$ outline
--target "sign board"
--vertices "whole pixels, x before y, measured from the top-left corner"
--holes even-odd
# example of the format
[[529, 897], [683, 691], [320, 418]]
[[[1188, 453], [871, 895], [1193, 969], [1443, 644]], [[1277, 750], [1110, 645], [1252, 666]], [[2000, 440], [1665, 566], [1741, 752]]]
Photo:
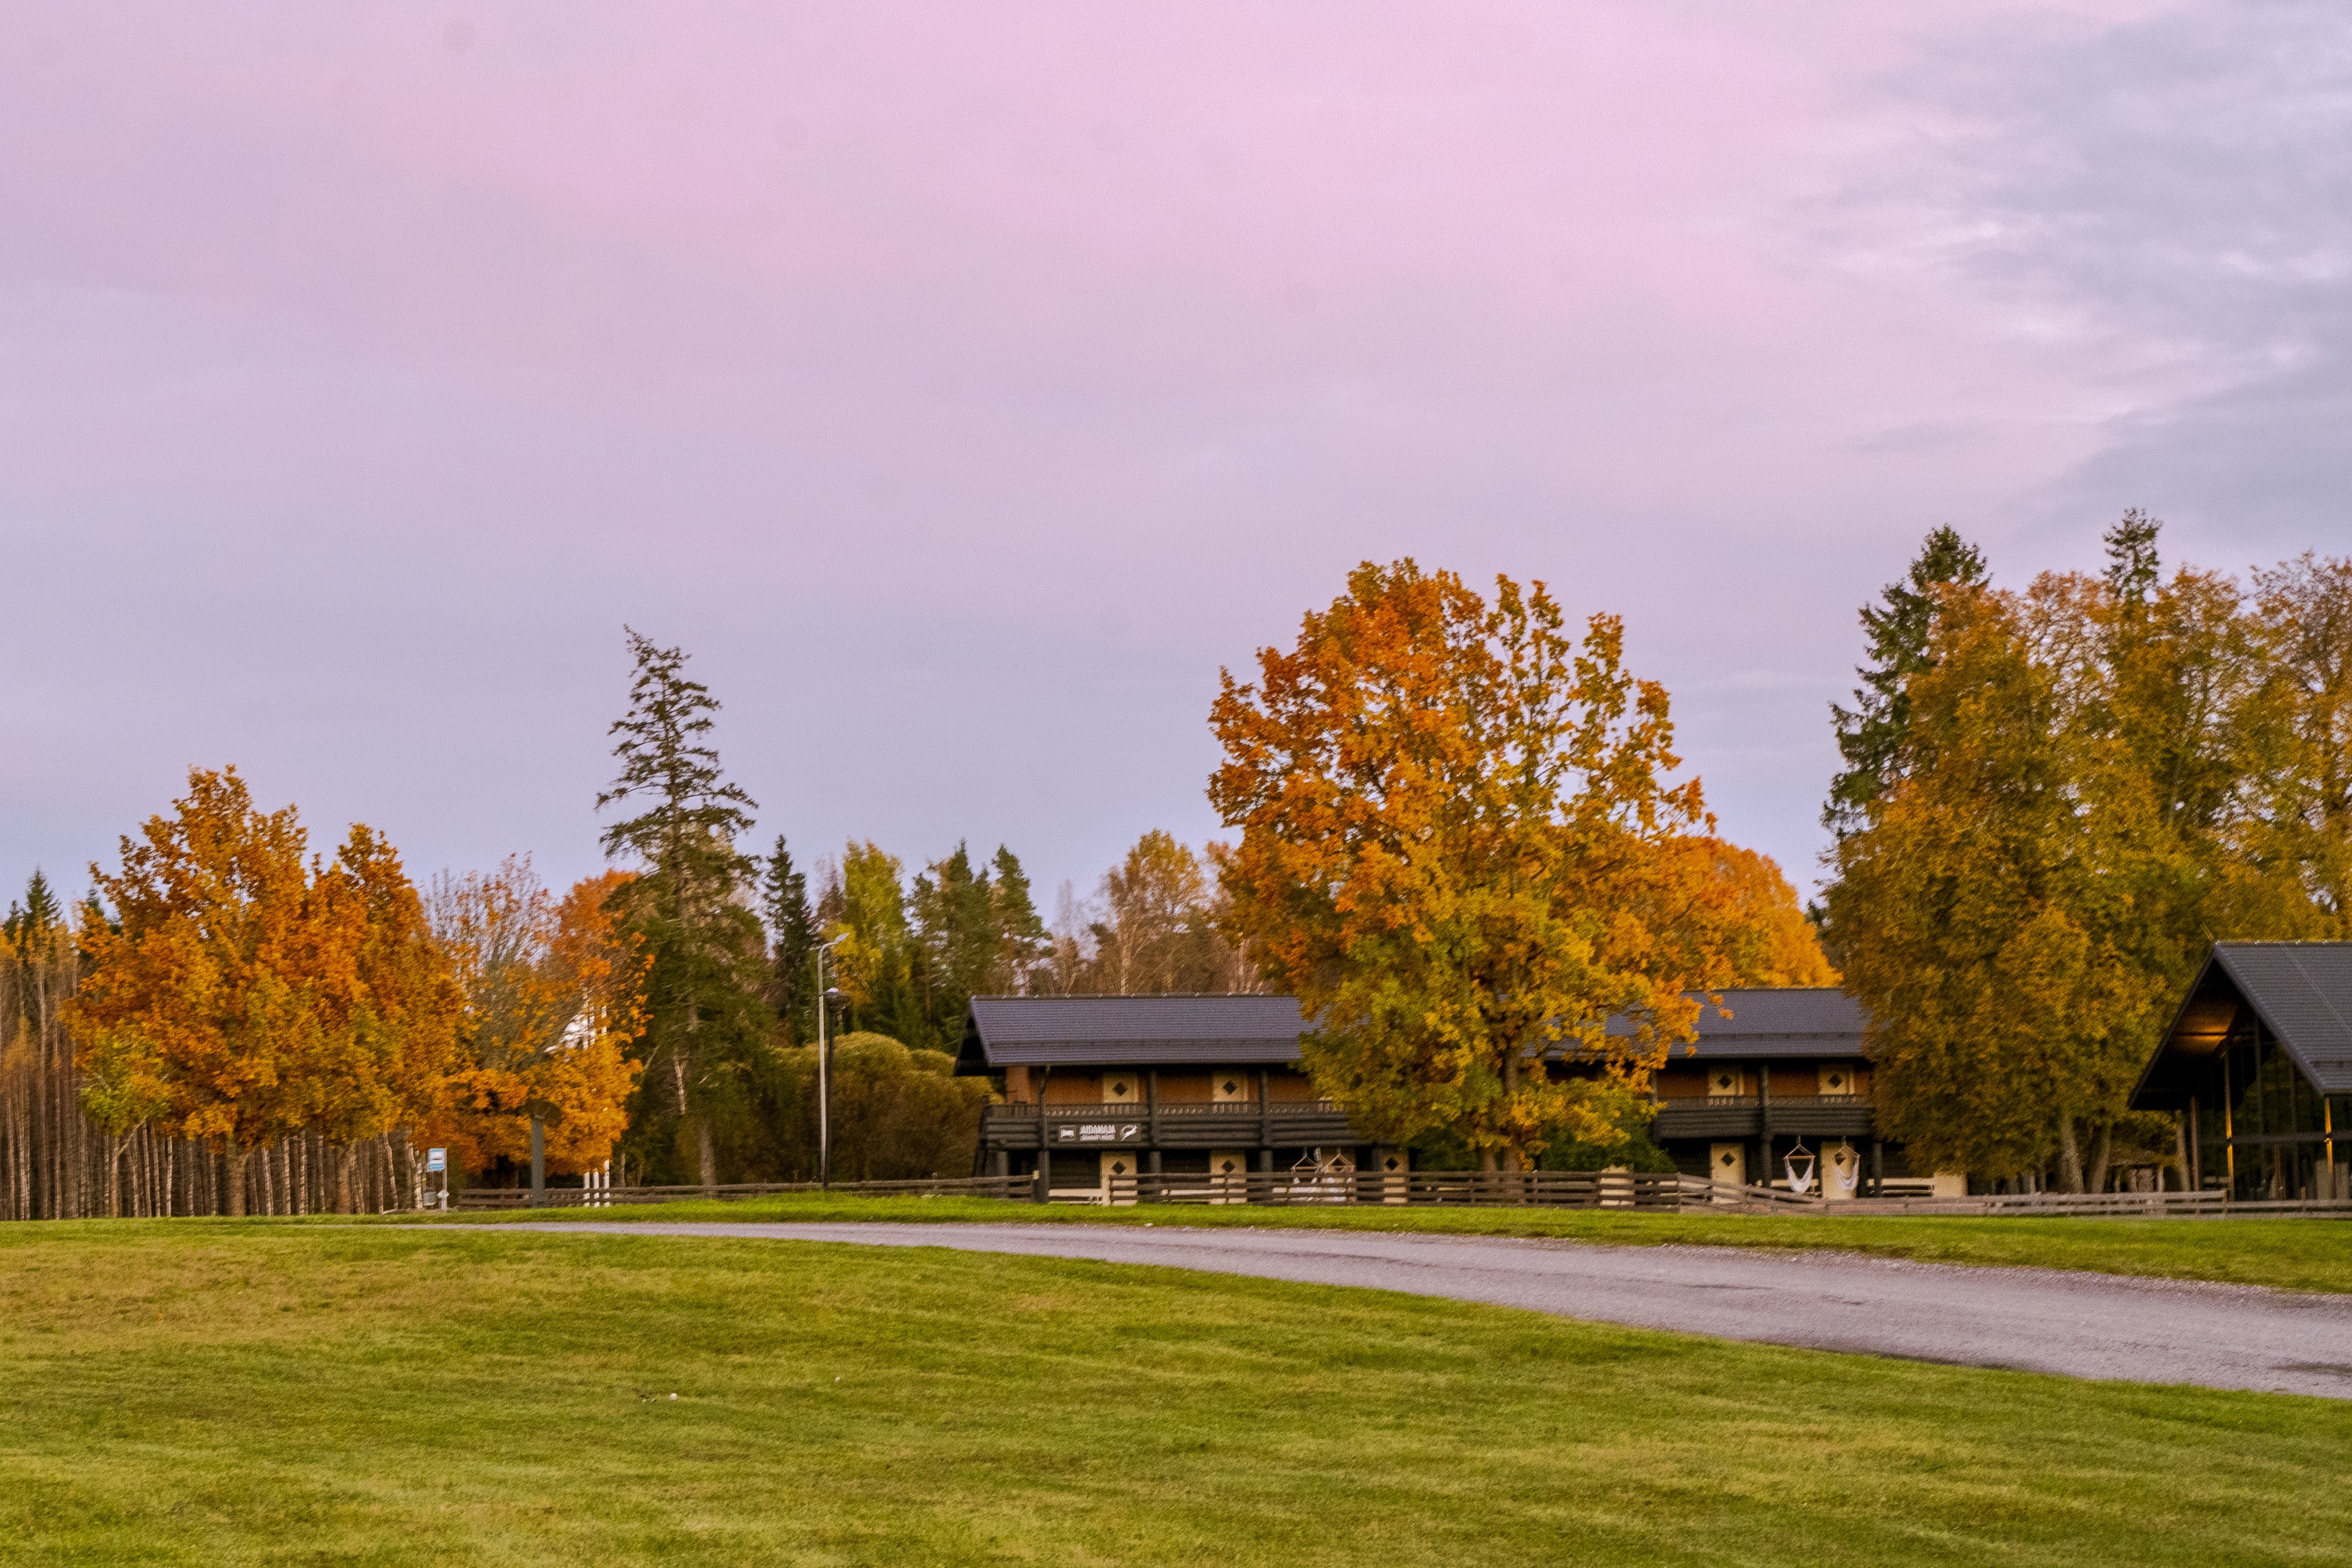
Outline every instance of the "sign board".
[[1058, 1141], [1080, 1143], [1121, 1143], [1136, 1141], [1139, 1136], [1142, 1124], [1134, 1123], [1089, 1123], [1057, 1128]]
[[446, 1171], [446, 1149], [436, 1147], [427, 1149], [425, 1169], [427, 1173], [438, 1173]]

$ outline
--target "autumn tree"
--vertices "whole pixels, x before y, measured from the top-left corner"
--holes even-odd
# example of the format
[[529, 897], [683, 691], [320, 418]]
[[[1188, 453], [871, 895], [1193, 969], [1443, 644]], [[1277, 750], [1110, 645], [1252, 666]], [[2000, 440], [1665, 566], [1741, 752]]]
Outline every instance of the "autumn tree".
[[446, 1104], [456, 1052], [460, 998], [415, 888], [391, 844], [363, 824], [355, 824], [334, 861], [315, 882], [333, 927], [359, 932], [352, 969], [357, 985], [343, 1028], [325, 1037], [323, 1056], [302, 1075], [303, 1124], [338, 1146], [333, 1197], [339, 1212], [354, 1210], [353, 1171], [359, 1144], [395, 1127], [416, 1124]]
[[2324, 559], [2309, 553], [2255, 574], [2252, 636], [2263, 658], [2267, 716], [2279, 728], [2281, 761], [2256, 783], [2263, 796], [2259, 815], [2266, 830], [2248, 851], [2265, 863], [2293, 865], [2319, 918], [2318, 930], [2338, 939], [2352, 936], [2352, 557]]
[[850, 843], [820, 903], [819, 916], [825, 940], [833, 941], [833, 969], [846, 1001], [847, 1028], [917, 1044], [928, 1044], [932, 1026], [918, 986], [919, 938], [908, 909], [902, 862], [869, 841]]
[[688, 1150], [704, 1187], [719, 1183], [717, 1122], [741, 1113], [748, 1082], [771, 1047], [771, 1016], [764, 1001], [765, 940], [745, 894], [757, 867], [736, 845], [757, 806], [740, 788], [727, 780], [709, 738], [719, 706], [705, 685], [686, 676], [684, 652], [657, 645], [632, 630], [626, 633], [635, 666], [627, 714], [613, 725], [619, 775], [596, 801], [599, 809], [625, 804], [635, 813], [610, 823], [602, 838], [607, 855], [635, 857], [644, 869], [618, 890], [620, 913], [650, 960], [644, 986], [646, 1082], [659, 1081], [662, 1098], [637, 1097], [645, 1155], [659, 1166]]
[[1410, 559], [1359, 568], [1330, 609], [1307, 614], [1292, 650], [1262, 649], [1255, 684], [1225, 675], [1211, 719], [1225, 755], [1209, 796], [1242, 840], [1220, 867], [1233, 928], [1297, 994], [1314, 1024], [1301, 1049], [1316, 1083], [1374, 1138], [1401, 1141], [1433, 1127], [1455, 1130], [1488, 1164], [1520, 1168], [1555, 1138], [1613, 1142], [1670, 1044], [1692, 1038], [1700, 991], [1723, 984], [1726, 895], [1701, 837], [1711, 829], [1696, 780], [1676, 784], [1667, 693], [1622, 670], [1621, 622], [1595, 614], [1580, 648], [1545, 587], [1498, 578], [1491, 606], [1449, 572], [1425, 573]]
[[1853, 708], [1832, 705], [1833, 726], [1843, 768], [1832, 782], [1823, 823], [1842, 836], [1865, 824], [1874, 808], [1900, 776], [1911, 710], [1906, 683], [1930, 666], [1932, 629], [1946, 587], [1982, 584], [1988, 572], [1982, 553], [1947, 525], [1930, 531], [1903, 581], [1885, 586], [1880, 602], [1861, 611], [1870, 663], [1855, 671], [1863, 684], [1853, 692]]
[[83, 925], [88, 973], [68, 1013], [90, 1114], [111, 1133], [151, 1123], [172, 1137], [207, 1141], [222, 1150], [227, 1212], [244, 1213], [246, 1160], [256, 1146], [310, 1130], [349, 1144], [427, 1114], [448, 1064], [455, 1027], [455, 993], [428, 941], [417, 899], [389, 845], [359, 826], [330, 866], [305, 860], [306, 839], [292, 806], [268, 814], [255, 809], [247, 786], [233, 769], [193, 772], [173, 816], [151, 818], [138, 841], [123, 839], [120, 873], [91, 872], [114, 917]]
[[2065, 1191], [2101, 1186], [2127, 1097], [2167, 1014], [2212, 941], [2326, 935], [2324, 838], [2295, 824], [2310, 768], [2296, 701], [2267, 649], [2298, 633], [2250, 618], [2234, 581], [2189, 568], [2162, 576], [2155, 520], [2133, 512], [2107, 533], [2109, 564], [2103, 575], [2045, 574], [2022, 592], [1958, 585], [1941, 590], [1927, 654], [1903, 685], [1909, 716], [1887, 791], [1836, 848], [1826, 911], [1849, 988], [1868, 1006], [1884, 1125], [1923, 1163], [1999, 1179], [2051, 1174]]
[[1834, 987], [1840, 978], [1823, 953], [1815, 930], [1778, 863], [1769, 857], [1718, 839], [1706, 841], [1712, 874], [1723, 888], [1727, 904], [1722, 937], [1728, 985], [1751, 988]]
[[66, 1006], [79, 981], [79, 953], [68, 915], [42, 872], [33, 872], [21, 902], [12, 900], [0, 929], [0, 1218], [78, 1218], [90, 1211], [88, 1174], [90, 1138], [78, 1099], [72, 1042], [63, 1026]]
[[[1150, 830], [1104, 877], [1092, 903], [1082, 908], [1073, 901], [1034, 982], [1038, 989], [1075, 994], [1235, 993], [1264, 989], [1263, 977], [1223, 930], [1223, 896], [1202, 857], [1162, 830]], [[1213, 844], [1210, 860], [1222, 850]]]
[[590, 1170], [607, 1158], [626, 1126], [626, 1104], [640, 1068], [628, 1053], [643, 1025], [639, 986], [645, 965], [635, 933], [614, 917], [627, 875], [614, 871], [581, 881], [560, 904], [539, 881], [527, 857], [509, 856], [494, 873], [436, 877], [431, 898], [432, 926], [465, 1002], [459, 1055], [446, 1111], [434, 1131], [461, 1166], [475, 1172], [527, 1159], [538, 1145], [547, 1167], [562, 1174]]

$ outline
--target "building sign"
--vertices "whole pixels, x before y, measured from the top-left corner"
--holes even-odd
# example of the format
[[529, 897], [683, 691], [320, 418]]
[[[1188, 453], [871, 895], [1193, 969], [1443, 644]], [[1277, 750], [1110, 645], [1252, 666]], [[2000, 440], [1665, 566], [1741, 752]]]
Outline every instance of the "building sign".
[[427, 1173], [439, 1173], [446, 1170], [446, 1152], [445, 1148], [429, 1148], [426, 1152], [426, 1159], [425, 1169]]
[[1096, 1144], [1133, 1142], [1140, 1138], [1141, 1124], [1130, 1123], [1087, 1123], [1062, 1126], [1056, 1129], [1057, 1142]]

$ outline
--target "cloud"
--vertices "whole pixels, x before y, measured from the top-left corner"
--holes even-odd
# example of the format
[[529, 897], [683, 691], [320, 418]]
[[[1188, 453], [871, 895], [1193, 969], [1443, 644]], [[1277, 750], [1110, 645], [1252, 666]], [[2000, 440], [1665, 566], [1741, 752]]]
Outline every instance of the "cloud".
[[2340, 498], [2352, 489], [2352, 444], [2342, 439], [2352, 395], [2352, 10], [2308, 0], [2257, 0], [2251, 4], [2179, 5], [2116, 20], [2011, 16], [1937, 41], [1879, 85], [1907, 133], [1888, 140], [1877, 167], [1848, 192], [1851, 254], [1881, 269], [1915, 268], [1921, 287], [1960, 287], [1998, 309], [2001, 329], [2079, 369], [2082, 415], [2097, 433], [2099, 448], [2025, 499], [2043, 538], [2136, 504], [2157, 509], [2176, 524], [2176, 545], [2230, 566], [2247, 549], [2285, 554], [2352, 534]]

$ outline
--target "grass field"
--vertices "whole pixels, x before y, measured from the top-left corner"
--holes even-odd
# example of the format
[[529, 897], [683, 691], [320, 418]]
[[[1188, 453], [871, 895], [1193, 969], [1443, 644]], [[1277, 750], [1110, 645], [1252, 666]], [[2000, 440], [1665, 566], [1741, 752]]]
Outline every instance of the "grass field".
[[1546, 1238], [1637, 1245], [1673, 1243], [1851, 1251], [1937, 1262], [2055, 1268], [2352, 1292], [2352, 1221], [2330, 1218], [2111, 1219], [1808, 1215], [1648, 1215], [1568, 1209], [1147, 1206], [1110, 1208], [961, 1197], [911, 1198], [791, 1195], [744, 1200], [704, 1200], [593, 1210], [550, 1210], [463, 1216], [464, 1220], [933, 1220], [1340, 1228]]
[[2352, 1404], [2067, 1380], [1704, 1341], [1431, 1300], [1072, 1261], [695, 1239], [493, 1234], [265, 1222], [173, 1221], [0, 1226], [0, 1557], [45, 1563], [740, 1563], [1339, 1564], [2250, 1563], [2352, 1562]]

